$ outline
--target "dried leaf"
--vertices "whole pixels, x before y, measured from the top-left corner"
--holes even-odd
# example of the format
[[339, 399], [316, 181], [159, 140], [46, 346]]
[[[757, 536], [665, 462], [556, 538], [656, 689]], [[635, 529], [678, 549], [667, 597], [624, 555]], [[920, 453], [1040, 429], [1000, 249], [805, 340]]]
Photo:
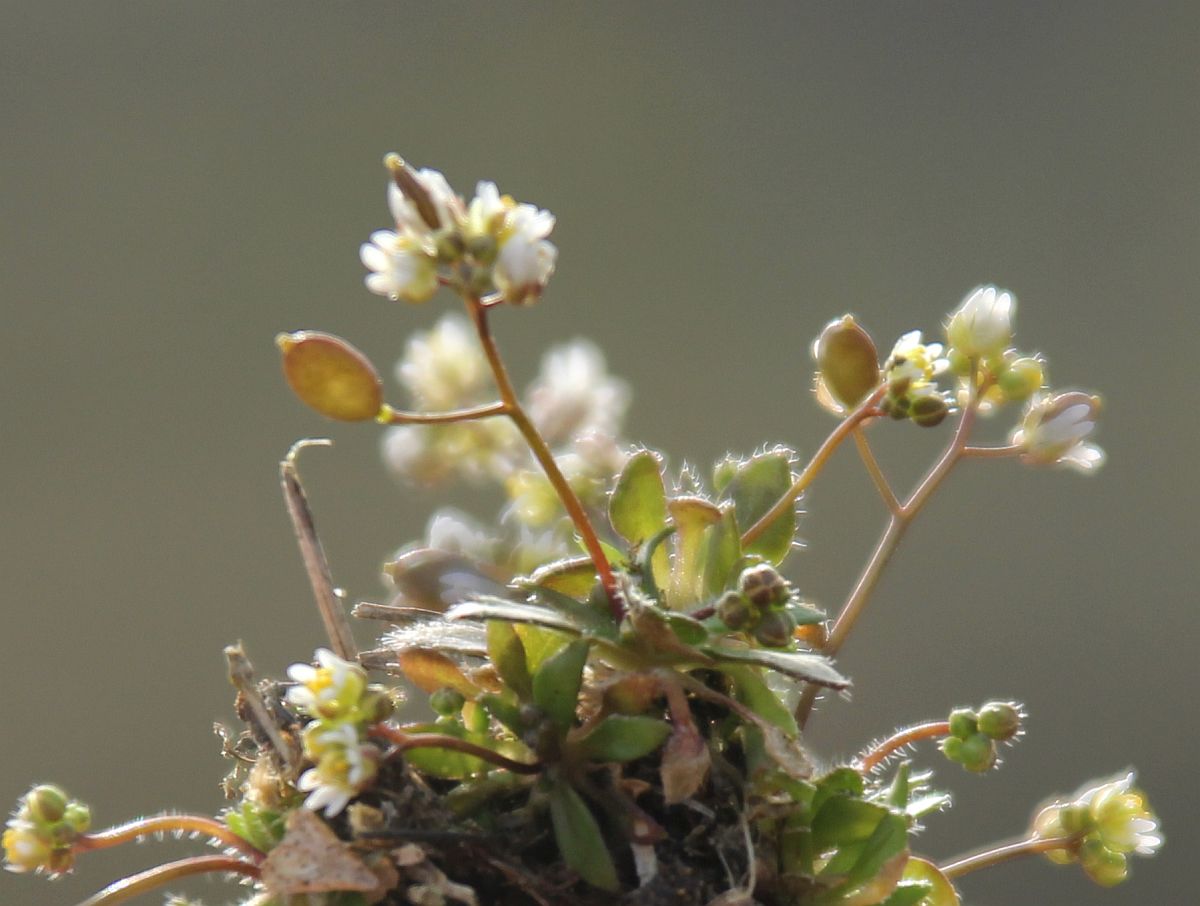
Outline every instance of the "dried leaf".
[[323, 821], [308, 809], [298, 808], [288, 816], [285, 837], [268, 855], [262, 866], [262, 883], [273, 895], [285, 897], [297, 895], [338, 891], [370, 892], [377, 888], [380, 879]]

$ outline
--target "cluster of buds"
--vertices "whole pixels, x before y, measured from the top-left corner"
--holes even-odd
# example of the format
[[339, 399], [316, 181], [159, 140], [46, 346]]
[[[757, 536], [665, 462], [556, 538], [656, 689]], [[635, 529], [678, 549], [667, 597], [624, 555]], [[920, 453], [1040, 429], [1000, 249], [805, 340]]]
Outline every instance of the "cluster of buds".
[[377, 772], [381, 753], [376, 746], [366, 741], [366, 727], [389, 716], [394, 705], [383, 688], [368, 685], [366, 674], [361, 666], [341, 659], [325, 648], [316, 651], [317, 668], [307, 664], [293, 664], [287, 674], [298, 684], [287, 691], [287, 701], [310, 719], [303, 732], [304, 755], [315, 765], [301, 775], [296, 788], [309, 794], [304, 804], [311, 810], [323, 810], [327, 816], [336, 815], [372, 782]]
[[1103, 782], [1085, 787], [1069, 799], [1058, 799], [1043, 807], [1035, 817], [1033, 831], [1036, 839], [1064, 839], [1064, 846], [1046, 851], [1047, 858], [1059, 864], [1078, 862], [1089, 877], [1101, 886], [1112, 886], [1125, 880], [1128, 874], [1128, 860], [1131, 855], [1152, 856], [1163, 843], [1158, 820], [1150, 808], [1143, 793], [1133, 786], [1135, 774], [1131, 771]]
[[1018, 705], [1006, 702], [988, 702], [977, 711], [966, 708], [959, 708], [951, 712], [948, 720], [949, 732], [941, 745], [942, 752], [948, 759], [961, 765], [967, 770], [978, 773], [986, 772], [996, 765], [998, 759], [997, 743], [1012, 741], [1020, 734], [1023, 714]]
[[397, 229], [376, 231], [359, 251], [362, 262], [371, 272], [364, 281], [372, 292], [397, 300], [422, 303], [432, 297], [442, 283], [454, 283], [478, 298], [496, 293], [506, 302], [521, 305], [536, 302], [553, 271], [558, 250], [547, 240], [556, 219], [547, 211], [500, 194], [494, 182], [479, 182], [475, 197], [467, 204], [453, 191], [440, 171], [428, 169], [415, 170], [393, 153], [384, 160], [392, 176], [388, 200]]
[[897, 341], [884, 367], [884, 376], [887, 392], [880, 405], [885, 412], [895, 419], [910, 419], [919, 426], [932, 427], [940, 424], [951, 411], [952, 401], [950, 394], [939, 389], [936, 378], [947, 369], [948, 361], [942, 356], [943, 346], [937, 343], [925, 344], [920, 331], [912, 331], [905, 334]]
[[18, 807], [8, 821], [3, 836], [3, 844], [6, 867], [15, 872], [42, 871], [55, 875], [69, 871], [73, 865], [75, 852], [74, 845], [79, 836], [88, 830], [91, 820], [89, 807], [80, 801], [72, 799], [59, 787], [45, 784], [33, 787], [20, 801]]
[[738, 589], [726, 592], [717, 602], [716, 614], [725, 626], [732, 630], [749, 633], [763, 647], [783, 647], [792, 643], [797, 625], [795, 618], [786, 608], [793, 598], [793, 591], [790, 585], [774, 567], [764, 562], [745, 568], [738, 577]]

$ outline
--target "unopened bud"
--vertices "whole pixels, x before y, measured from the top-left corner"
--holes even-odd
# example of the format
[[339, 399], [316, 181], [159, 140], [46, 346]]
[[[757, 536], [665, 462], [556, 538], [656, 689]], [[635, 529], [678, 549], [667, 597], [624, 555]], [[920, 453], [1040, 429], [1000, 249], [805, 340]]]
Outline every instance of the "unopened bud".
[[361, 710], [369, 722], [375, 723], [385, 720], [393, 714], [395, 706], [392, 699], [386, 691], [377, 688], [373, 688], [364, 695], [360, 705]]
[[65, 792], [59, 787], [47, 784], [34, 787], [25, 797], [25, 802], [31, 817], [40, 824], [52, 824], [62, 820], [68, 805], [68, 798]]
[[438, 229], [441, 225], [435, 204], [427, 189], [423, 186], [410, 166], [398, 155], [391, 153], [385, 157], [384, 162], [401, 193], [413, 203], [424, 222], [432, 229]]
[[1013, 704], [1002, 702], [991, 702], [984, 705], [979, 712], [978, 721], [978, 730], [992, 739], [999, 741], [1005, 741], [1013, 738], [1020, 729], [1021, 719], [1020, 711]]
[[1045, 375], [1042, 363], [1036, 357], [1024, 356], [1009, 361], [998, 377], [997, 386], [1007, 400], [1017, 402], [1025, 401], [1043, 387]]
[[1086, 840], [1080, 848], [1078, 855], [1081, 866], [1090, 879], [1101, 886], [1108, 887], [1114, 886], [1124, 881], [1128, 874], [1128, 860], [1126, 855], [1109, 849], [1099, 840]]
[[948, 405], [944, 398], [937, 393], [918, 396], [914, 399], [909, 409], [909, 416], [913, 422], [922, 427], [933, 427], [941, 423], [946, 417], [949, 411]]
[[989, 770], [995, 765], [997, 758], [994, 740], [981, 733], [976, 733], [963, 740], [959, 761], [965, 769], [979, 774]]
[[465, 702], [465, 697], [455, 689], [444, 687], [432, 693], [429, 700], [431, 708], [442, 717], [451, 717], [461, 710]]
[[954, 710], [950, 713], [948, 722], [950, 735], [964, 740], [978, 732], [978, 723], [976, 714], [972, 709], [960, 708]]
[[72, 801], [67, 806], [64, 813], [63, 821], [77, 834], [85, 833], [91, 827], [91, 814], [89, 806], [79, 801]]
[[765, 647], [783, 647], [791, 644], [796, 626], [794, 618], [785, 610], [768, 610], [761, 618], [754, 630], [755, 640]]
[[717, 615], [724, 625], [733, 630], [739, 630], [750, 626], [757, 618], [758, 614], [754, 607], [740, 593], [733, 591], [728, 591], [721, 597], [716, 606]]
[[878, 386], [880, 379], [877, 348], [869, 335], [850, 314], [829, 323], [814, 342], [813, 353], [817, 363], [819, 380], [831, 398], [846, 408], [854, 408]]
[[346, 341], [333, 335], [312, 331], [278, 334], [275, 341], [282, 354], [284, 372], [289, 385], [302, 402], [329, 418], [344, 421], [361, 421], [374, 419], [382, 409], [382, 382], [376, 370], [366, 356]]
[[791, 594], [786, 581], [772, 565], [764, 563], [760, 563], [743, 570], [738, 579], [738, 588], [742, 595], [760, 610], [775, 605], [780, 605], [786, 602]]

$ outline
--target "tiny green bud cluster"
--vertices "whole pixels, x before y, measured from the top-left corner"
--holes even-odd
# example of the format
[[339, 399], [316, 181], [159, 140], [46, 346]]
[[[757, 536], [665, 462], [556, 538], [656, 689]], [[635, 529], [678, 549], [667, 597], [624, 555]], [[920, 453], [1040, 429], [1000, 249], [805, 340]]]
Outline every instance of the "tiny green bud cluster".
[[884, 374], [887, 392], [880, 404], [881, 408], [894, 419], [909, 419], [923, 427], [933, 427], [941, 423], [952, 409], [952, 399], [948, 393], [939, 389], [935, 378], [947, 369], [947, 360], [942, 356], [943, 348], [941, 344], [923, 342], [921, 331], [912, 331], [905, 334], [897, 341], [885, 365]]
[[336, 815], [375, 778], [381, 754], [377, 747], [366, 741], [366, 726], [387, 718], [392, 710], [392, 701], [381, 687], [367, 685], [366, 671], [358, 665], [341, 659], [326, 649], [316, 651], [317, 668], [307, 664], [293, 664], [287, 672], [297, 684], [287, 692], [287, 700], [311, 719], [302, 733], [304, 755], [315, 765], [299, 777], [297, 789], [309, 793], [304, 805], [313, 810], [323, 809], [327, 816]]
[[948, 759], [961, 765], [967, 770], [978, 773], [986, 772], [997, 764], [998, 756], [996, 743], [1014, 740], [1021, 732], [1022, 711], [1018, 705], [1006, 702], [989, 702], [977, 711], [967, 708], [956, 708], [950, 714], [948, 720], [949, 733], [941, 744], [941, 750]]
[[55, 875], [70, 871], [74, 861], [73, 843], [90, 827], [90, 809], [86, 804], [70, 798], [60, 787], [45, 784], [34, 787], [20, 799], [16, 810], [7, 822], [3, 837], [3, 844], [6, 867], [13, 872], [42, 871]]
[[790, 585], [774, 567], [765, 562], [746, 567], [739, 575], [736, 590], [727, 591], [716, 603], [716, 615], [730, 630], [750, 632], [758, 643], [766, 647], [784, 647], [792, 642], [797, 625], [795, 619], [786, 607], [793, 597], [793, 591]]
[[1072, 842], [1046, 853], [1048, 859], [1059, 864], [1078, 862], [1089, 877], [1102, 886], [1112, 886], [1125, 880], [1128, 874], [1128, 860], [1131, 855], [1152, 856], [1163, 843], [1158, 819], [1148, 805], [1145, 795], [1133, 786], [1135, 774], [1130, 772], [1084, 788], [1069, 799], [1052, 801], [1034, 817], [1035, 836], [1044, 839], [1063, 838]]

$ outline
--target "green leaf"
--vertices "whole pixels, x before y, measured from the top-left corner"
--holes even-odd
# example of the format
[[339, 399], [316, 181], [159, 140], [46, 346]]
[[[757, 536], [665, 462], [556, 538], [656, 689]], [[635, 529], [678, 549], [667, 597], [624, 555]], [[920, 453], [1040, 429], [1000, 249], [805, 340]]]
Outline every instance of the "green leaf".
[[226, 825], [236, 834], [263, 852], [269, 851], [283, 839], [285, 832], [285, 823], [284, 816], [277, 812], [256, 806], [249, 802], [243, 802], [239, 808], [228, 811], [223, 816]]
[[640, 545], [662, 529], [667, 523], [666, 495], [662, 475], [662, 460], [657, 454], [649, 450], [642, 450], [629, 457], [617, 480], [609, 501], [609, 517], [614, 530], [631, 545]]
[[907, 845], [907, 823], [903, 816], [889, 812], [878, 824], [870, 837], [864, 844], [859, 858], [847, 874], [846, 882], [849, 887], [856, 887], [865, 884], [874, 879], [886, 863], [904, 851]]
[[[408, 749], [404, 754], [405, 761], [422, 773], [441, 778], [459, 780], [482, 774], [489, 770], [489, 764], [475, 756], [451, 750], [431, 746]], [[433, 733], [465, 739], [470, 735], [461, 726], [447, 723], [438, 723], [405, 728], [412, 733]], [[471, 740], [486, 746], [486, 740], [475, 739]]]
[[916, 857], [910, 857], [906, 864], [903, 875], [904, 882], [921, 882], [929, 884], [931, 888], [921, 906], [960, 906], [960, 899], [952, 883], [932, 862]]
[[709, 528], [719, 523], [722, 517], [721, 510], [711, 502], [699, 497], [678, 497], [668, 501], [668, 507], [675, 529], [675, 557], [671, 567], [671, 577], [668, 592], [668, 602], [673, 609], [681, 609], [700, 599], [704, 592], [703, 558], [705, 553], [705, 535]]
[[733, 508], [726, 506], [721, 509], [721, 519], [708, 533], [704, 558], [705, 588], [708, 595], [716, 596], [730, 587], [736, 565], [741, 557], [741, 550], [739, 526]]
[[615, 867], [599, 826], [591, 811], [572, 787], [560, 779], [556, 779], [549, 788], [550, 811], [556, 842], [566, 864], [577, 872], [588, 883], [597, 888], [615, 893], [620, 887]]
[[608, 611], [598, 609], [591, 604], [550, 588], [535, 587], [531, 592], [537, 602], [555, 610], [572, 620], [582, 631], [606, 638], [617, 638], [617, 627]]
[[828, 798], [818, 809], [812, 821], [812, 828], [816, 845], [820, 849], [862, 842], [870, 837], [888, 811], [886, 807], [848, 796], [840, 795]]
[[574, 598], [586, 598], [598, 578], [595, 567], [590, 557], [575, 557], [552, 562], [536, 569], [529, 578], [529, 584], [551, 589]]
[[923, 881], [913, 881], [911, 882], [901, 882], [892, 893], [880, 906], [916, 906], [929, 894], [933, 891], [933, 885]]
[[532, 688], [534, 702], [556, 723], [563, 728], [568, 728], [573, 724], [583, 671], [590, 647], [586, 640], [578, 639], [569, 643], [556, 653], [545, 660], [533, 675]]
[[751, 664], [768, 668], [792, 677], [836, 689], [844, 689], [851, 683], [833, 668], [829, 660], [823, 656], [809, 653], [755, 648], [732, 648], [714, 645], [702, 649], [717, 661]]
[[478, 698], [481, 705], [496, 719], [518, 737], [525, 731], [526, 726], [521, 717], [521, 709], [515, 702], [500, 695], [492, 693], [486, 693]]
[[744, 665], [724, 664], [719, 668], [733, 683], [735, 698], [761, 717], [770, 722], [792, 737], [798, 736], [798, 728], [791, 710], [782, 702], [768, 686], [762, 676], [752, 667]]
[[523, 701], [528, 701], [532, 695], [531, 677], [528, 669], [524, 645], [511, 624], [503, 621], [493, 620], [487, 622], [487, 640], [488, 656], [504, 683]]
[[545, 660], [564, 647], [573, 637], [553, 629], [528, 624], [516, 623], [514, 629], [522, 641], [526, 654], [527, 667], [531, 675], [536, 672]]
[[[725, 489], [725, 494], [735, 502], [737, 522], [743, 533], [755, 524], [790, 490], [793, 481], [791, 470], [792, 451], [778, 450], [759, 454], [740, 464]], [[790, 551], [796, 530], [795, 509], [789, 506], [770, 525], [761, 535], [746, 547], [746, 553], [757, 553], [774, 564], [779, 564]]]
[[630, 716], [614, 714], [603, 719], [589, 734], [578, 741], [579, 750], [586, 757], [596, 761], [627, 762], [643, 757], [658, 749], [672, 730], [666, 721], [648, 716]]

